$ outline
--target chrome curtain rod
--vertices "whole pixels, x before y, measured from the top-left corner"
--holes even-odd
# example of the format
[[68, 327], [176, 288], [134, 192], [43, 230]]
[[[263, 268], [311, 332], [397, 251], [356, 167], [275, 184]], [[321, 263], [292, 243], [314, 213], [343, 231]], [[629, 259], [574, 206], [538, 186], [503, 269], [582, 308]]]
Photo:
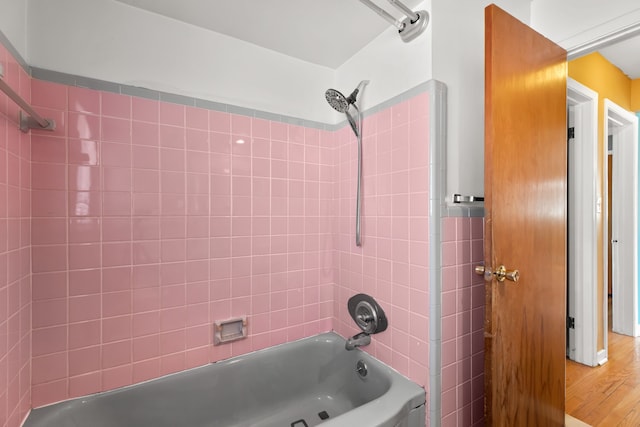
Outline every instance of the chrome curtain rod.
[[403, 20], [398, 20], [382, 8], [378, 6], [370, 0], [359, 0], [361, 2], [391, 24], [395, 26], [404, 42], [408, 42], [419, 36], [427, 28], [429, 20], [429, 15], [426, 10], [422, 10], [415, 12], [398, 0], [386, 0], [392, 5], [402, 12], [406, 16]]
[[0, 64], [0, 90], [3, 92], [23, 110], [29, 115], [25, 115], [21, 110], [19, 116], [20, 130], [26, 133], [30, 129], [40, 129], [53, 131], [55, 128], [55, 121], [52, 119], [45, 119], [41, 116], [22, 98], [4, 81], [4, 70]]

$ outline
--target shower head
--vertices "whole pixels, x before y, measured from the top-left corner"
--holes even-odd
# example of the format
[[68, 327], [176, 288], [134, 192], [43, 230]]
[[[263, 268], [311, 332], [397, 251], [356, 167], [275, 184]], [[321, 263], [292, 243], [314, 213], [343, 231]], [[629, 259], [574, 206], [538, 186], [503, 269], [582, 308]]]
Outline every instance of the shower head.
[[333, 89], [328, 89], [325, 93], [325, 97], [330, 106], [340, 113], [346, 113], [349, 107], [349, 103], [346, 98], [342, 93], [337, 90]]
[[335, 89], [328, 89], [325, 93], [325, 97], [330, 106], [340, 113], [346, 113], [348, 110], [350, 105], [355, 104], [357, 95], [362, 89], [365, 85], [370, 82], [367, 80], [362, 80], [359, 84], [355, 90], [346, 98], [342, 93]]

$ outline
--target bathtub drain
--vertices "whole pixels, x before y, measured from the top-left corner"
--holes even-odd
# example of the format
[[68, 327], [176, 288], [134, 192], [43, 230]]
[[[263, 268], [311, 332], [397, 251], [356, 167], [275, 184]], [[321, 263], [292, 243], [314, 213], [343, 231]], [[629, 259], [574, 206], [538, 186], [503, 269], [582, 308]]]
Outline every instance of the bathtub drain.
[[329, 418], [330, 417], [328, 413], [326, 411], [322, 411], [318, 413], [318, 415], [321, 420], [325, 420]]

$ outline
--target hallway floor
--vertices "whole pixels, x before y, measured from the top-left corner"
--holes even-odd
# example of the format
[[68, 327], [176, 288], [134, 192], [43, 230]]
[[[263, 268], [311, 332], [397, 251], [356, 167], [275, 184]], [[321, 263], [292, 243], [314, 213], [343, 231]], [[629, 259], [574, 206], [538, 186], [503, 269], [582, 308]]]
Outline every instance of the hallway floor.
[[596, 367], [590, 367], [567, 360], [566, 369], [566, 413], [592, 426], [640, 426], [640, 339], [617, 334], [609, 330], [608, 334], [609, 346], [609, 353], [608, 362], [602, 366]]

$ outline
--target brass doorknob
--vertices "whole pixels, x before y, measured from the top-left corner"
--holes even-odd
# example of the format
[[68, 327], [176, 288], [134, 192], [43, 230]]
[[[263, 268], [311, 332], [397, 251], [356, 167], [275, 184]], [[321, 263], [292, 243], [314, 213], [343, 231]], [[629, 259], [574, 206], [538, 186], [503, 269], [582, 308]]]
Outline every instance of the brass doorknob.
[[480, 265], [475, 267], [475, 273], [479, 275], [483, 275], [486, 281], [491, 281], [494, 276], [499, 282], [503, 282], [507, 280], [514, 282], [518, 282], [520, 274], [518, 270], [507, 270], [504, 265], [501, 265], [494, 271], [487, 267]]

